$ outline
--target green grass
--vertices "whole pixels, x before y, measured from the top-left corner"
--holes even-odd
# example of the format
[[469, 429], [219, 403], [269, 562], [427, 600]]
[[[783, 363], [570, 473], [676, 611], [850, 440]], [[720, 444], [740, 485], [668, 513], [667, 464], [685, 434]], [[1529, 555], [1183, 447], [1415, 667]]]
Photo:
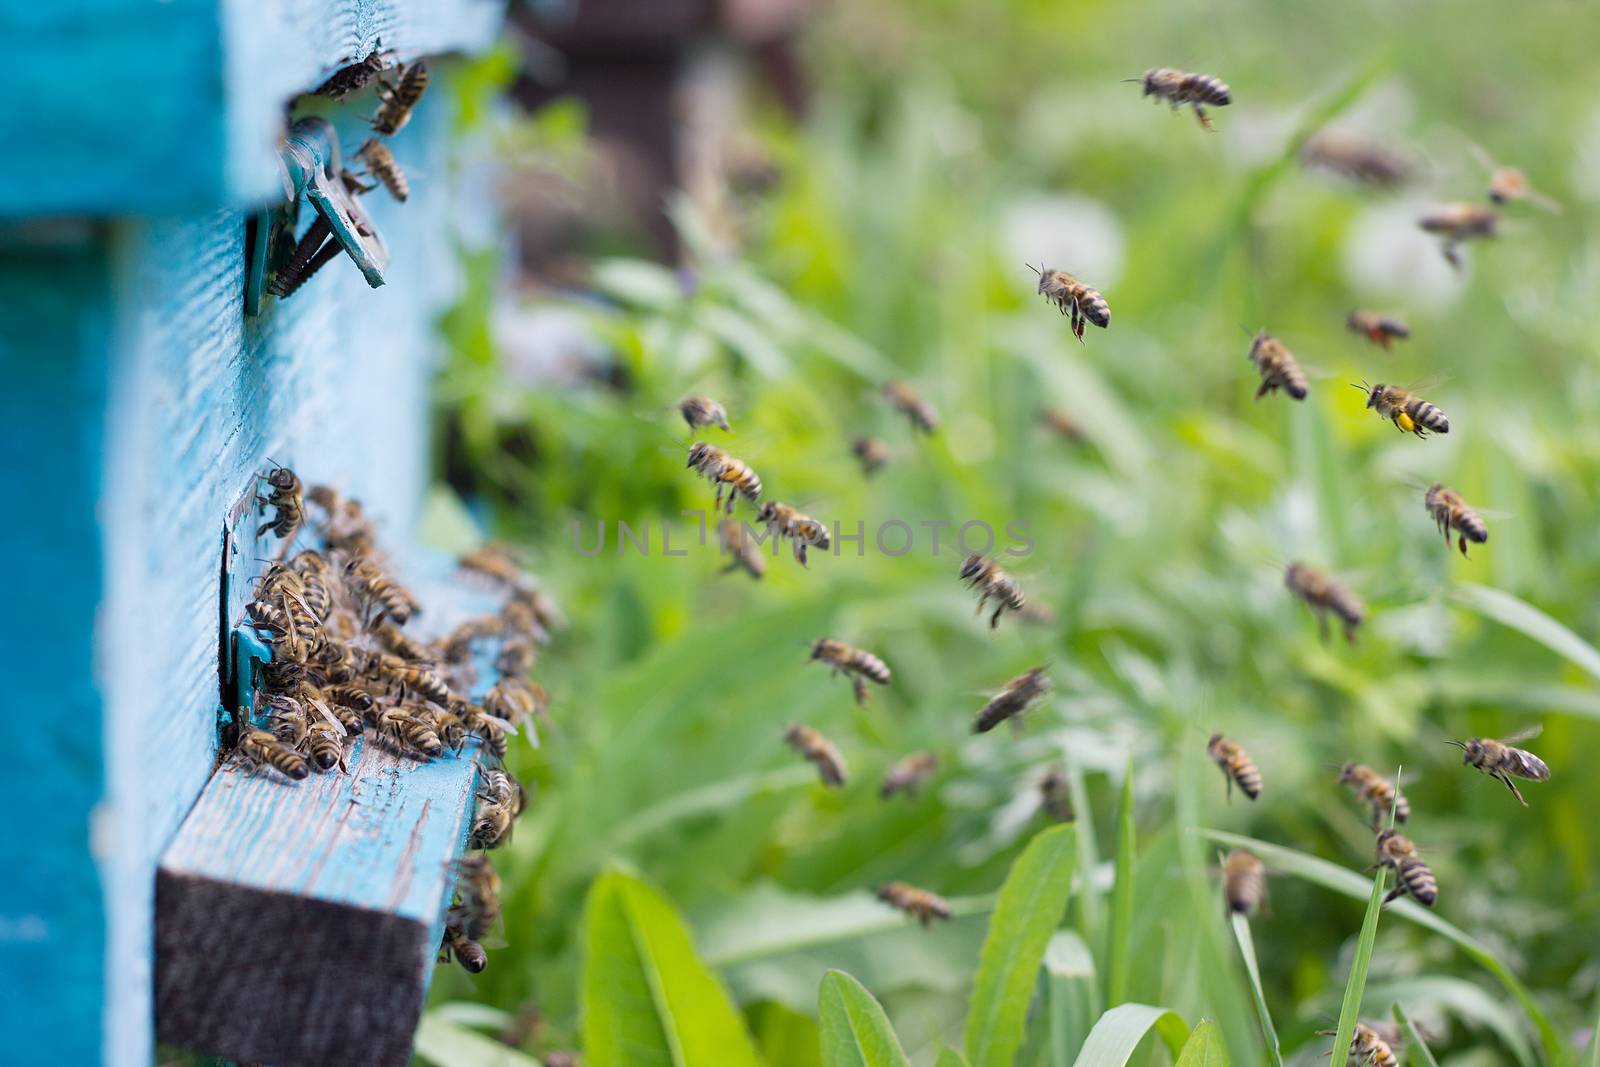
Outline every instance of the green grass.
[[[751, 132], [784, 174], [772, 195], [729, 212], [676, 200], [690, 255], [685, 275], [629, 256], [595, 256], [594, 284], [609, 301], [539, 298], [536, 310], [576, 317], [614, 363], [605, 383], [529, 379], [531, 359], [492, 308], [500, 265], [474, 257], [438, 387], [456, 496], [438, 494], [427, 528], [458, 531], [467, 513], [523, 545], [573, 621], [535, 668], [555, 699], [541, 748], [512, 755], [537, 797], [502, 854], [507, 941], [481, 976], [439, 973], [434, 1005], [539, 1003], [548, 1025], [529, 1053], [585, 1045], [586, 906], [597, 880], [628, 869], [681, 919], [686, 946], [769, 1063], [819, 1041], [818, 989], [831, 969], [860, 980], [916, 1067], [967, 1041], [967, 1016], [1005, 876], [1047, 825], [1034, 793], [1040, 774], [1061, 767], [1077, 814], [1063, 914], [1005, 916], [1038, 944], [1009, 968], [989, 1062], [1072, 1064], [1106, 1008], [1157, 1004], [1220, 1035], [1233, 1064], [1306, 1062], [1355, 975], [1344, 963], [1362, 944], [1373, 833], [1332, 769], [1347, 760], [1412, 768], [1410, 835], [1439, 875], [1438, 909], [1395, 901], [1368, 944], [1364, 999], [1452, 1024], [1431, 1042], [1441, 1062], [1479, 1054], [1564, 1067], [1596, 1015], [1585, 985], [1592, 954], [1571, 932], [1600, 926], [1599, 780], [1583, 771], [1600, 751], [1600, 532], [1600, 313], [1592, 299], [1600, 252], [1591, 46], [1600, 16], [1584, 5], [1536, 5], [1507, 20], [1495, 5], [1123, 5], [886, 0], [837, 8], [807, 30], [814, 106], [798, 128], [758, 108]], [[805, 570], [780, 557], [760, 583], [727, 574], [711, 550], [662, 556], [658, 524], [712, 497], [682, 466], [688, 436], [670, 405], [691, 390], [722, 399], [738, 433], [718, 442], [757, 468], [770, 495], [831, 521], [1027, 522], [1037, 550], [1012, 568], [1053, 623], [975, 621], [948, 539], [943, 552], [819, 554]], [[1483, 195], [1468, 140], [1523, 168], [1565, 214], [1510, 208], [1503, 236], [1473, 249], [1459, 278], [1409, 238], [1426, 203]], [[1412, 191], [1383, 194], [1303, 170], [1296, 147], [1328, 118], [1410, 147], [1430, 168]], [[1552, 775], [1521, 808], [1440, 740], [1506, 734], [1537, 722]], [[1215, 71], [1236, 93], [1211, 135], [1117, 81], [1159, 63]], [[1293, 558], [1329, 568], [1367, 601], [1359, 642], [1324, 641], [1280, 581]], [[1419, 442], [1381, 423], [1344, 383], [1364, 378], [1413, 383], [1446, 373], [1427, 395], [1450, 413], [1452, 433]], [[1031, 288], [1041, 257], [1104, 290], [1114, 323], [1078, 342]], [[1212, 843], [1250, 848], [1271, 871], [1271, 907], [1230, 930], [1210, 868]], [[1242, 327], [1271, 329], [1314, 371], [1309, 398], [1255, 400]], [[1037, 663], [1049, 663], [1055, 689], [1019, 732], [969, 733], [984, 694]], [[862, 708], [804, 650], [828, 634], [882, 655], [895, 677]], [[1466, 560], [1440, 542], [1417, 488], [1439, 479], [1484, 511], [1492, 536]], [[789, 722], [807, 721], [840, 745], [852, 773], [842, 790], [824, 790], [781, 740]], [[1203, 744], [1217, 730], [1241, 740], [1266, 776], [1261, 800], [1228, 799]], [[869, 895], [896, 878], [951, 898], [956, 917], [925, 932]], [[577, 552], [572, 523], [651, 521], [652, 555]], [[941, 432], [919, 438], [877, 398], [889, 376], [911, 380], [942, 412]], [[942, 768], [917, 797], [879, 800], [876, 780], [891, 762], [918, 748], [939, 755]], [[1343, 315], [1356, 305], [1404, 313], [1413, 337], [1386, 353], [1345, 332]], [[859, 432], [887, 442], [892, 465], [863, 479], [848, 450]], [[1059, 441], [1038, 424], [1047, 404], [1082, 421], [1083, 443]], [[1468, 988], [1499, 1003], [1495, 1026], [1474, 1018]], [[1148, 1038], [1134, 1065], [1168, 1062]]]

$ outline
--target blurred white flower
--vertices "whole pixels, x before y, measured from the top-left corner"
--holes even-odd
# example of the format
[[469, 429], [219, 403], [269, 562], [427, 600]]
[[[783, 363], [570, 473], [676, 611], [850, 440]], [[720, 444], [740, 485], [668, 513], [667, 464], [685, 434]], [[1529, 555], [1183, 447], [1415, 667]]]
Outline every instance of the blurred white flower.
[[1422, 232], [1417, 222], [1433, 204], [1425, 201], [1409, 200], [1370, 206], [1349, 227], [1344, 242], [1343, 265], [1347, 283], [1356, 291], [1396, 304], [1442, 310], [1461, 297], [1474, 250], [1467, 246], [1459, 251], [1465, 265], [1463, 272], [1456, 271], [1444, 260], [1438, 238]]
[[1096, 288], [1107, 290], [1116, 284], [1122, 269], [1125, 252], [1123, 230], [1115, 215], [1101, 202], [1081, 196], [1040, 196], [1019, 199], [1005, 209], [1002, 227], [1005, 261], [1017, 263], [1019, 283], [1032, 290], [1036, 284], [1033, 274], [1021, 269], [1024, 262], [1068, 271]]

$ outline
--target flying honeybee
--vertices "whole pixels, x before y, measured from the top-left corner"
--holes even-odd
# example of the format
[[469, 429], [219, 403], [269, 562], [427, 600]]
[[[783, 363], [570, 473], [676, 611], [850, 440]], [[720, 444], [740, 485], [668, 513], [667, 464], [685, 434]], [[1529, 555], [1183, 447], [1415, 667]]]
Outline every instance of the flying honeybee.
[[1032, 268], [1039, 277], [1037, 293], [1056, 305], [1062, 314], [1071, 316], [1070, 327], [1075, 336], [1082, 342], [1087, 322], [1102, 328], [1107, 328], [1112, 317], [1108, 303], [1099, 291], [1083, 283], [1070, 274], [1054, 269]]
[[1499, 164], [1481, 147], [1475, 144], [1470, 146], [1473, 155], [1490, 173], [1488, 198], [1495, 206], [1525, 200], [1551, 211], [1560, 211], [1560, 204], [1536, 192], [1524, 172], [1516, 167]]
[[1052, 821], [1062, 823], [1075, 821], [1075, 814], [1071, 800], [1068, 780], [1065, 772], [1059, 767], [1052, 767], [1039, 780], [1038, 787], [1040, 798], [1040, 807]]
[[1224, 896], [1230, 911], [1237, 914], [1250, 915], [1259, 909], [1265, 895], [1265, 875], [1263, 863], [1254, 854], [1242, 849], [1234, 849], [1226, 855], [1223, 866]]
[[309, 773], [309, 765], [305, 756], [286, 745], [273, 733], [266, 730], [247, 728], [240, 736], [236, 751], [242, 760], [254, 766], [270, 766], [288, 778], [297, 781], [305, 779]]
[[1254, 398], [1258, 399], [1281, 388], [1294, 400], [1303, 400], [1308, 394], [1307, 377], [1290, 350], [1278, 339], [1262, 330], [1253, 337], [1248, 356], [1258, 370], [1262, 380]]
[[732, 432], [723, 406], [711, 398], [701, 395], [690, 395], [683, 398], [678, 405], [678, 410], [690, 428], [695, 429], [713, 424], [726, 432]]
[[815, 729], [802, 724], [790, 725], [785, 734], [786, 742], [815, 766], [824, 785], [835, 787], [845, 784], [847, 771], [843, 759], [837, 748]]
[[[1399, 1061], [1388, 1043], [1371, 1027], [1358, 1022], [1355, 1027], [1347, 1056], [1346, 1067], [1399, 1067]], [[1316, 1031], [1320, 1036], [1336, 1036], [1336, 1030]], [[1323, 1053], [1326, 1057], [1332, 1053]]]
[[787, 538], [792, 542], [795, 558], [804, 566], [807, 562], [807, 548], [813, 546], [825, 551], [831, 546], [827, 528], [820, 522], [781, 502], [766, 501], [758, 511], [757, 521], [765, 523], [780, 540]]
[[976, 717], [973, 728], [974, 733], [988, 732], [1003, 722], [1010, 720], [1017, 721], [1050, 690], [1050, 681], [1045, 672], [1047, 667], [1041, 666], [1032, 669], [1008, 681], [1002, 689], [985, 704]]
[[1124, 80], [1143, 83], [1143, 96], [1151, 96], [1168, 101], [1174, 111], [1184, 104], [1192, 105], [1198, 120], [1205, 129], [1212, 129], [1212, 124], [1204, 108], [1208, 105], [1220, 107], [1231, 104], [1231, 91], [1225, 83], [1213, 76], [1167, 68], [1152, 68], [1141, 77]]
[[1385, 349], [1390, 349], [1394, 340], [1410, 338], [1409, 327], [1399, 318], [1371, 311], [1353, 310], [1347, 315], [1347, 328]]
[[891, 407], [907, 416], [914, 430], [932, 434], [939, 428], [939, 417], [933, 407], [910, 385], [901, 381], [888, 381], [882, 388], [883, 395]]
[[1485, 543], [1488, 538], [1488, 532], [1481, 518], [1467, 506], [1459, 494], [1439, 483], [1434, 483], [1425, 490], [1425, 507], [1442, 534], [1448, 549], [1452, 529], [1457, 533], [1460, 552], [1466, 557], [1468, 542]]
[[1087, 435], [1081, 423], [1071, 414], [1060, 408], [1050, 407], [1040, 413], [1040, 421], [1052, 434], [1069, 443], [1080, 444], [1087, 440]]
[[852, 453], [860, 464], [864, 475], [871, 476], [888, 463], [890, 458], [887, 446], [877, 439], [870, 436], [863, 435], [856, 438], [852, 443]]
[[1355, 595], [1328, 575], [1306, 564], [1292, 562], [1285, 571], [1285, 586], [1297, 597], [1307, 604], [1315, 615], [1321, 635], [1325, 641], [1328, 633], [1327, 618], [1329, 612], [1340, 620], [1347, 642], [1354, 643], [1357, 629], [1363, 620], [1365, 612], [1364, 605]]
[[1400, 185], [1410, 178], [1413, 168], [1411, 162], [1389, 146], [1349, 130], [1329, 129], [1318, 133], [1307, 142], [1301, 153], [1301, 161], [1306, 167], [1325, 170], [1357, 182], [1384, 188]]
[[1425, 232], [1443, 237], [1442, 253], [1451, 266], [1459, 270], [1462, 266], [1458, 248], [1465, 241], [1494, 238], [1499, 233], [1499, 214], [1492, 206], [1470, 202], [1459, 202], [1445, 205], [1424, 216], [1418, 224]]
[[286, 543], [291, 541], [304, 520], [304, 502], [302, 482], [292, 469], [282, 466], [271, 469], [265, 478], [271, 492], [266, 496], [258, 496], [257, 501], [263, 511], [267, 505], [275, 508], [274, 519], [259, 526], [256, 533], [257, 537], [269, 530]]
[[969, 588], [979, 590], [980, 596], [976, 613], [981, 615], [987, 602], [993, 598], [998, 605], [990, 619], [990, 629], [997, 628], [1002, 613], [1006, 610], [1020, 611], [1026, 604], [1026, 598], [1019, 584], [993, 560], [977, 554], [971, 554], [964, 561], [958, 576]]
[[894, 763], [883, 776], [879, 791], [880, 797], [887, 799], [900, 792], [913, 797], [920, 788], [937, 770], [939, 761], [935, 754], [923, 751], [911, 754]]
[[1259, 769], [1238, 743], [1220, 734], [1213, 734], [1209, 740], [1207, 748], [1208, 756], [1217, 764], [1224, 774], [1228, 788], [1228, 795], [1231, 800], [1231, 789], [1235, 783], [1252, 802], [1259, 797], [1262, 787], [1262, 778]]
[[367, 138], [357, 150], [354, 155], [362, 161], [368, 174], [377, 179], [397, 202], [405, 202], [409, 196], [409, 183], [404, 171], [395, 159], [390, 149], [383, 143], [375, 138]]
[[388, 70], [395, 53], [391, 50], [374, 50], [364, 58], [339, 69], [313, 91], [314, 95], [328, 96], [336, 99], [340, 99], [362, 88], [374, 78]]
[[753, 578], [758, 580], [764, 577], [767, 565], [754, 536], [743, 524], [733, 518], [725, 518], [717, 525], [720, 551], [731, 558], [723, 573], [742, 569]]
[[1386, 829], [1377, 834], [1376, 853], [1378, 865], [1394, 869], [1396, 873], [1396, 884], [1384, 898], [1384, 904], [1408, 894], [1426, 907], [1433, 907], [1438, 896], [1437, 882], [1431, 870], [1421, 858], [1412, 841], [1395, 831]]
[[857, 705], [865, 704], [867, 697], [866, 681], [885, 686], [891, 682], [891, 671], [884, 661], [876, 656], [834, 639], [822, 638], [813, 643], [810, 660], [826, 663], [835, 673], [842, 673], [850, 677]]
[[733, 457], [721, 449], [703, 442], [696, 442], [690, 447], [687, 465], [716, 485], [716, 507], [721, 510], [724, 491], [727, 491], [727, 513], [732, 513], [736, 496], [742, 496], [753, 504], [762, 493], [762, 483], [755, 471], [742, 461]]
[[1512, 745], [1538, 735], [1543, 727], [1534, 727], [1502, 740], [1483, 738], [1472, 738], [1465, 741], [1448, 740], [1444, 742], [1463, 749], [1463, 763], [1502, 781], [1524, 807], [1527, 803], [1513, 781], [1513, 777], [1534, 781], [1547, 781], [1550, 777], [1550, 771], [1546, 763], [1532, 753]]
[[1419, 437], [1425, 437], [1428, 431], [1443, 434], [1449, 433], [1449, 421], [1441, 409], [1404, 389], [1379, 383], [1371, 386], [1364, 383], [1351, 385], [1367, 394], [1366, 407], [1391, 420], [1399, 430], [1412, 433]]
[[380, 106], [369, 122], [377, 133], [391, 137], [405, 127], [411, 118], [413, 110], [428, 87], [430, 76], [424, 62], [418, 60], [400, 68], [398, 77], [394, 85], [381, 76], [377, 77]]
[[952, 914], [949, 903], [940, 896], [899, 881], [882, 885], [876, 892], [878, 899], [917, 919], [924, 928], [930, 927], [935, 919], [948, 920]]
[[1350, 787], [1361, 801], [1369, 806], [1372, 825], [1377, 830], [1392, 812], [1397, 823], [1404, 823], [1409, 819], [1410, 809], [1408, 800], [1399, 792], [1397, 785], [1366, 765], [1351, 761], [1341, 766], [1338, 781]]

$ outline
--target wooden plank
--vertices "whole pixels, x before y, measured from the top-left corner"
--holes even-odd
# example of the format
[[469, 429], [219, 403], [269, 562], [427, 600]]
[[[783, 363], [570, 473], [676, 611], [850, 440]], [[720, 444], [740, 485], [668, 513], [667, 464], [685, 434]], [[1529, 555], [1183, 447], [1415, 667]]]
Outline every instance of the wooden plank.
[[349, 57], [362, 57], [381, 43], [407, 57], [483, 50], [496, 33], [504, 6], [496, 0], [176, 0], [75, 0], [71, 3], [0, 0], [0, 41], [7, 42], [7, 62], [0, 66], [0, 99], [26, 103], [0, 110], [0, 140], [27, 164], [0, 169], [0, 217], [57, 214], [152, 215], [246, 206], [275, 197], [279, 187], [277, 153], [285, 107], [296, 94], [312, 89]]
[[420, 763], [363, 737], [356, 744], [349, 775], [330, 773], [293, 783], [266, 769], [252, 773], [230, 763], [214, 776], [161, 861], [157, 877], [156, 1007], [160, 1039], [208, 1053], [290, 1067], [304, 1064], [405, 1065], [441, 935], [443, 911], [454, 883], [448, 863], [464, 849], [474, 803], [477, 741], [461, 755]]

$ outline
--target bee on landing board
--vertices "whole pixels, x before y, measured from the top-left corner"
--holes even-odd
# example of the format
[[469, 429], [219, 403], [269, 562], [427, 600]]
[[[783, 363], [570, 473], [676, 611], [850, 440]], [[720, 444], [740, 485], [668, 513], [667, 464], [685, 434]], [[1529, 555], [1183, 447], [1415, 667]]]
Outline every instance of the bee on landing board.
[[1443, 205], [1423, 217], [1418, 224], [1424, 232], [1442, 237], [1441, 251], [1448, 263], [1459, 271], [1462, 265], [1458, 247], [1467, 241], [1495, 238], [1499, 231], [1499, 214], [1492, 206], [1471, 202], [1461, 202]]
[[1364, 605], [1353, 593], [1321, 571], [1302, 563], [1291, 563], [1285, 571], [1285, 586], [1311, 609], [1316, 617], [1321, 637], [1326, 641], [1328, 634], [1327, 616], [1331, 614], [1340, 620], [1346, 640], [1352, 644], [1365, 613]]
[[881, 798], [887, 799], [900, 792], [913, 797], [938, 768], [938, 757], [930, 752], [916, 752], [901, 759], [891, 766], [884, 776], [880, 785], [879, 794]]
[[409, 198], [409, 185], [406, 175], [387, 146], [374, 138], [367, 138], [357, 150], [355, 156], [365, 164], [367, 173], [378, 180], [396, 201], [404, 203]]
[[1139, 78], [1123, 80], [1142, 83], [1144, 96], [1167, 101], [1174, 112], [1184, 104], [1192, 105], [1198, 120], [1205, 129], [1212, 130], [1213, 126], [1205, 110], [1205, 106], [1225, 107], [1231, 103], [1231, 92], [1228, 86], [1216, 77], [1204, 74], [1187, 72], [1170, 68], [1152, 68]]
[[1437, 882], [1431, 870], [1421, 858], [1412, 842], [1394, 830], [1386, 829], [1377, 834], [1376, 845], [1377, 866], [1392, 868], [1396, 873], [1396, 885], [1385, 896], [1384, 903], [1391, 902], [1401, 896], [1409, 895], [1419, 903], [1430, 908], [1434, 906], [1438, 896]]
[[786, 742], [815, 766], [824, 785], [831, 787], [842, 786], [846, 780], [847, 770], [841, 754], [835, 746], [816, 730], [803, 724], [790, 725], [785, 734]]
[[1441, 409], [1407, 390], [1381, 383], [1369, 386], [1364, 382], [1351, 385], [1367, 394], [1366, 407], [1377, 411], [1380, 416], [1391, 420], [1399, 430], [1424, 438], [1429, 431], [1447, 435], [1450, 427], [1448, 418]]
[[996, 629], [1001, 616], [1005, 610], [1020, 611], [1026, 606], [1026, 598], [1019, 584], [993, 560], [977, 554], [971, 554], [964, 561], [958, 577], [970, 588], [981, 592], [975, 614], [981, 615], [988, 601], [992, 599], [998, 603], [990, 620], [990, 629]]
[[891, 682], [891, 671], [884, 661], [876, 656], [834, 639], [821, 638], [812, 645], [810, 660], [824, 662], [835, 672], [850, 676], [856, 703], [863, 706], [867, 699], [866, 681], [885, 686]]
[[241, 736], [236, 750], [241, 760], [253, 766], [270, 766], [291, 780], [297, 781], [305, 779], [309, 773], [309, 763], [305, 757], [281, 741], [271, 731], [256, 729], [246, 729]]
[[939, 427], [939, 417], [934, 408], [909, 384], [899, 381], [891, 381], [884, 384], [882, 391], [884, 397], [891, 407], [905, 415], [909, 420], [914, 430], [929, 434], [934, 433]]
[[1443, 536], [1448, 549], [1453, 530], [1458, 536], [1458, 545], [1462, 556], [1467, 556], [1467, 542], [1486, 543], [1488, 536], [1486, 526], [1476, 512], [1469, 508], [1457, 493], [1439, 483], [1434, 483], [1425, 490], [1425, 507]]
[[369, 122], [376, 132], [385, 136], [392, 136], [408, 125], [414, 109], [428, 87], [430, 75], [421, 59], [400, 68], [397, 80], [392, 84], [384, 77], [377, 77], [380, 106]]
[[1238, 743], [1220, 734], [1213, 734], [1207, 743], [1207, 754], [1217, 764], [1224, 774], [1230, 800], [1232, 787], [1237, 784], [1241, 791], [1252, 801], [1259, 797], [1262, 787], [1262, 778], [1258, 767]]
[[974, 720], [973, 733], [986, 733], [1005, 721], [1020, 722], [1021, 717], [1049, 692], [1050, 684], [1045, 665], [1032, 669], [1008, 681], [1002, 689], [984, 705]]
[[390, 68], [395, 53], [391, 50], [374, 50], [361, 60], [346, 65], [338, 70], [314, 90], [313, 94], [340, 99], [360, 89]]
[[1549, 767], [1537, 755], [1512, 745], [1538, 735], [1543, 727], [1533, 727], [1503, 740], [1472, 738], [1465, 741], [1449, 740], [1444, 742], [1463, 749], [1463, 764], [1477, 769], [1503, 782], [1520, 804], [1526, 807], [1527, 803], [1512, 779], [1516, 777], [1531, 781], [1547, 781], [1550, 777]]
[[813, 546], [825, 551], [831, 546], [827, 529], [822, 523], [802, 513], [797, 509], [777, 501], [764, 502], [758, 512], [757, 521], [766, 524], [771, 532], [780, 540], [788, 539], [792, 542], [795, 559], [804, 567], [807, 563], [807, 548]]
[[864, 475], [870, 477], [889, 462], [890, 458], [887, 446], [877, 439], [864, 435], [856, 438], [852, 443], [852, 453], [860, 464]]
[[1259, 910], [1265, 897], [1265, 875], [1263, 863], [1253, 854], [1242, 849], [1234, 849], [1226, 855], [1223, 865], [1224, 897], [1230, 912], [1247, 916]]
[[266, 496], [258, 496], [257, 501], [261, 510], [268, 506], [275, 507], [274, 519], [259, 526], [256, 533], [257, 538], [269, 530], [286, 543], [291, 541], [304, 521], [304, 499], [302, 483], [294, 471], [286, 467], [274, 467], [265, 477], [271, 492]]
[[1411, 810], [1408, 801], [1395, 784], [1371, 768], [1351, 760], [1341, 767], [1337, 781], [1350, 787], [1360, 801], [1369, 806], [1372, 826], [1376, 830], [1393, 813], [1395, 822], [1403, 824], [1408, 820]]
[[[1346, 1067], [1399, 1067], [1399, 1061], [1390, 1046], [1373, 1028], [1361, 1023], [1356, 1023], [1346, 1061]], [[1322, 1036], [1336, 1036], [1336, 1030], [1321, 1030], [1316, 1033]], [[1322, 1054], [1328, 1057], [1332, 1052]]]
[[726, 432], [732, 432], [723, 406], [709, 397], [701, 395], [690, 395], [683, 398], [678, 405], [678, 410], [692, 431], [705, 426], [716, 426]]
[[1108, 303], [1099, 291], [1081, 282], [1071, 275], [1058, 270], [1031, 267], [1039, 277], [1037, 292], [1058, 307], [1061, 314], [1071, 316], [1070, 327], [1074, 335], [1082, 342], [1087, 322], [1102, 328], [1109, 328], [1111, 313]]
[[952, 914], [949, 903], [941, 897], [928, 891], [920, 889], [903, 882], [891, 882], [879, 888], [876, 893], [878, 899], [917, 919], [924, 928], [930, 927], [934, 920], [948, 920]]
[[1278, 339], [1262, 330], [1253, 337], [1248, 356], [1260, 374], [1261, 383], [1255, 395], [1257, 400], [1282, 388], [1292, 399], [1303, 400], [1308, 394], [1307, 377], [1290, 350]]
[[1410, 338], [1409, 327], [1399, 318], [1370, 311], [1352, 310], [1347, 317], [1347, 328], [1386, 350], [1390, 349], [1394, 340]]
[[754, 536], [750, 534], [742, 523], [732, 518], [723, 518], [718, 526], [718, 538], [721, 552], [729, 556], [730, 560], [723, 573], [742, 570], [752, 578], [758, 580], [764, 577], [767, 565]]
[[757, 501], [762, 491], [762, 484], [758, 475], [748, 465], [719, 448], [703, 442], [696, 442], [690, 447], [687, 465], [716, 486], [715, 509], [722, 510], [724, 491], [727, 493], [726, 513], [732, 513], [736, 496], [742, 496], [752, 503]]

